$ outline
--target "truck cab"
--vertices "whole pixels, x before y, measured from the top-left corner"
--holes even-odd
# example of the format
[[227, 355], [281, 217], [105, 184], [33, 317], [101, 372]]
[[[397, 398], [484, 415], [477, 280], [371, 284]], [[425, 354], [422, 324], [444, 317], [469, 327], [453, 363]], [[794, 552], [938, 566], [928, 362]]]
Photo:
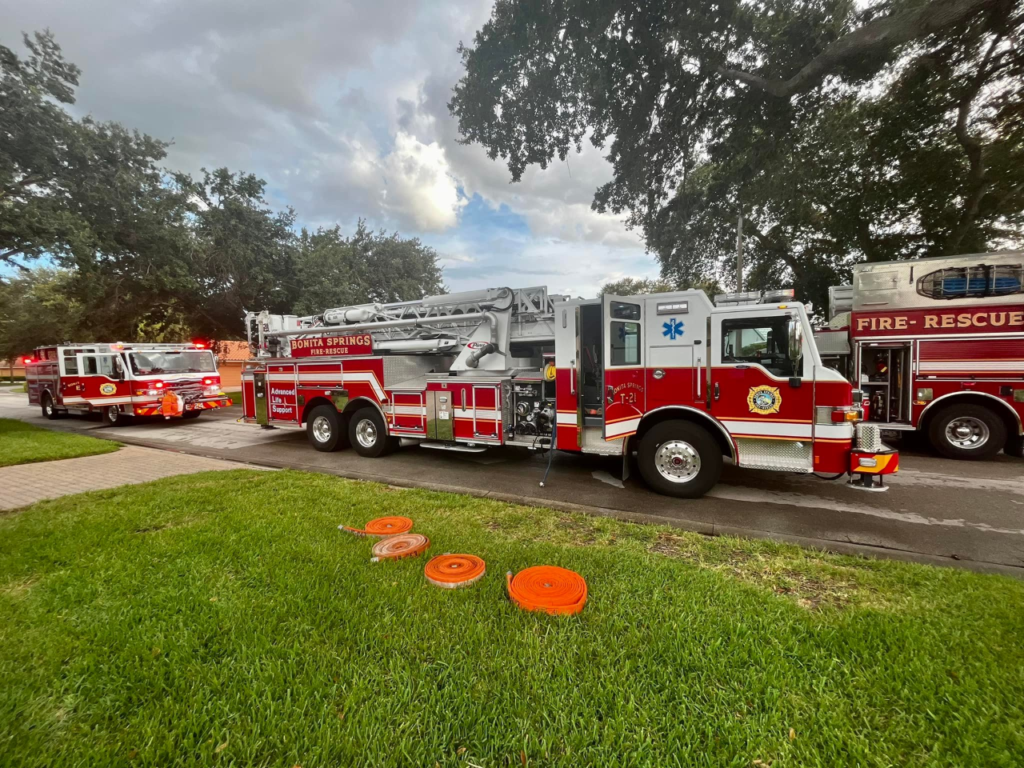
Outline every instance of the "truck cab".
[[106, 424], [115, 425], [127, 416], [162, 416], [166, 418], [196, 418], [204, 411], [229, 406], [232, 401], [222, 392], [214, 354], [202, 344], [127, 344], [113, 343], [71, 344], [37, 348], [27, 367], [28, 402], [39, 405], [45, 418], [56, 418], [71, 411], [100, 413]]

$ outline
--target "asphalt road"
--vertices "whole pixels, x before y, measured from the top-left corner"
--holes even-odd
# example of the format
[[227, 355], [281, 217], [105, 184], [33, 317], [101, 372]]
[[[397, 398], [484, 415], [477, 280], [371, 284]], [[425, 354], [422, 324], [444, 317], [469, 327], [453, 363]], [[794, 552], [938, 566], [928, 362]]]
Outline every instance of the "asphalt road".
[[547, 486], [539, 487], [548, 457], [516, 449], [491, 449], [485, 454], [465, 454], [408, 447], [382, 459], [364, 459], [351, 450], [325, 454], [311, 449], [303, 431], [265, 430], [235, 422], [240, 415], [238, 407], [206, 414], [194, 421], [141, 421], [121, 427], [103, 427], [97, 418], [71, 416], [49, 422], [26, 403], [24, 394], [0, 391], [0, 417], [22, 419], [38, 425], [217, 458], [328, 473], [395, 484], [460, 491], [502, 499], [574, 509], [633, 520], [666, 523], [708, 534], [733, 534], [774, 538], [845, 551], [998, 571], [1024, 578], [1024, 460], [1001, 455], [989, 462], [955, 462], [901, 447], [901, 472], [891, 479], [888, 493], [869, 493], [812, 477], [725, 467], [721, 483], [702, 500], [677, 500], [649, 492], [635, 470], [623, 483], [621, 460], [556, 453]]

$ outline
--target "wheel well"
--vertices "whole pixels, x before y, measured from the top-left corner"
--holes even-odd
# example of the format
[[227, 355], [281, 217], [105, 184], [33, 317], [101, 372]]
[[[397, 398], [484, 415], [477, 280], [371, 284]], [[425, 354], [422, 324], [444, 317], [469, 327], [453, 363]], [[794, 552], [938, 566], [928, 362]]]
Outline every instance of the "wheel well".
[[1013, 410], [1001, 401], [989, 396], [973, 393], [960, 393], [948, 396], [927, 410], [919, 426], [921, 432], [927, 433], [934, 418], [948, 407], [960, 404], [970, 404], [986, 408], [1005, 424], [1008, 437], [1021, 435], [1021, 425], [1015, 417]]
[[342, 418], [346, 421], [356, 412], [368, 406], [375, 408], [378, 412], [385, 425], [387, 425], [387, 420], [382, 410], [378, 404], [367, 398], [361, 397], [350, 401], [346, 406], [342, 412]]
[[321, 405], [326, 405], [333, 406], [333, 403], [327, 397], [315, 397], [304, 405], [301, 421], [300, 423], [305, 424], [308, 420], [309, 413], [315, 408]]
[[666, 421], [675, 420], [689, 421], [706, 429], [715, 440], [725, 457], [735, 459], [732, 445], [723, 428], [708, 416], [695, 411], [683, 408], [668, 408], [657, 410], [644, 417], [639, 426], [636, 435], [636, 440], [642, 440], [643, 436], [653, 427]]

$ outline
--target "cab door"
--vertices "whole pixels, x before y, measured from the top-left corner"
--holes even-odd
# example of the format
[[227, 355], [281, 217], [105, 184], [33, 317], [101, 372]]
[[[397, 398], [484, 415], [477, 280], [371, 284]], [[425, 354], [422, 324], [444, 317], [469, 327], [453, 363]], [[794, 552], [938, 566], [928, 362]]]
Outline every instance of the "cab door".
[[643, 298], [606, 295], [602, 299], [603, 361], [603, 435], [605, 440], [620, 439], [635, 433], [646, 408], [645, 367], [645, 356], [643, 332]]
[[810, 470], [813, 451], [814, 390], [811, 365], [800, 314], [796, 309], [755, 307], [743, 311], [712, 313], [712, 367], [707, 395], [710, 413], [720, 420], [736, 441], [742, 465], [778, 468], [784, 465], [796, 470]]
[[124, 369], [120, 355], [105, 353], [82, 353], [77, 356], [78, 379], [81, 389], [81, 396], [92, 405], [99, 406], [129, 404], [131, 400], [130, 382], [125, 380]]

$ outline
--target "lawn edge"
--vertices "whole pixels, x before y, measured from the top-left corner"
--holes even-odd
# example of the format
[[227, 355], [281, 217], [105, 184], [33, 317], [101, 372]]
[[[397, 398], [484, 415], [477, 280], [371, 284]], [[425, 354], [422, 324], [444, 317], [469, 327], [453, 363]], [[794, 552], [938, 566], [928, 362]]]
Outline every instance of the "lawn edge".
[[170, 449], [166, 444], [134, 438], [97, 436], [97, 438], [161, 450], [232, 462], [243, 468], [247, 466], [257, 466], [335, 476], [351, 480], [379, 483], [390, 486], [456, 494], [528, 506], [609, 518], [640, 524], [662, 525], [707, 536], [729, 536], [794, 544], [809, 550], [874, 559], [885, 559], [1006, 576], [1024, 581], [1024, 568], [983, 561], [943, 557], [872, 545], [774, 533], [760, 530], [713, 524], [677, 518], [633, 512], [611, 508], [577, 504], [521, 494], [508, 494], [458, 486], [395, 478], [383, 475], [261, 459], [243, 461], [214, 452], [175, 447]]

